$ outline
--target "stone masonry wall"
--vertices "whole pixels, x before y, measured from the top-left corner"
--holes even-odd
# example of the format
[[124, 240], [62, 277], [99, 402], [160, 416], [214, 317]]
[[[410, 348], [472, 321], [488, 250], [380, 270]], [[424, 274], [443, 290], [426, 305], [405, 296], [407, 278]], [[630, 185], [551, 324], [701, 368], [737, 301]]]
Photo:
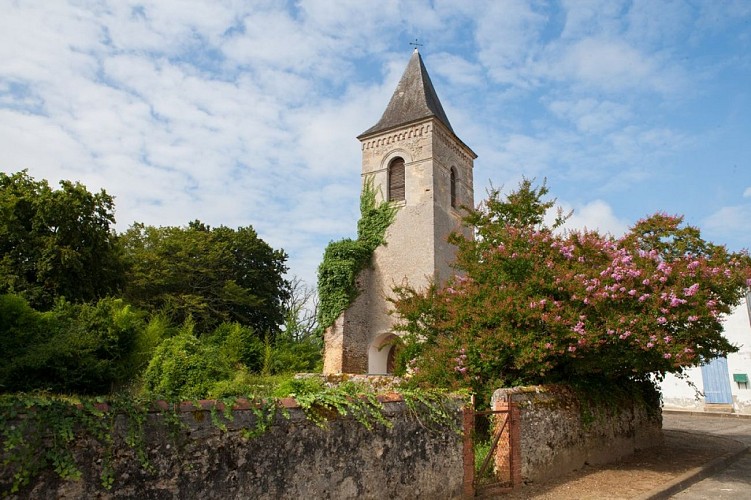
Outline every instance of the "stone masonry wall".
[[616, 410], [604, 407], [588, 407], [588, 413], [592, 417], [585, 422], [582, 416], [581, 404], [570, 389], [556, 386], [526, 387], [497, 390], [493, 396], [493, 405], [506, 403], [509, 399], [519, 410], [519, 421], [514, 425], [520, 434], [521, 477], [526, 481], [543, 481], [580, 468], [586, 463], [595, 464], [614, 462], [638, 450], [658, 445], [662, 440], [660, 408], [649, 409], [636, 402]]
[[[103, 452], [99, 443], [92, 439], [79, 438], [73, 443], [76, 461], [83, 474], [79, 481], [62, 481], [54, 472], [46, 471], [14, 498], [95, 498], [186, 499], [190, 498], [255, 499], [316, 498], [321, 499], [430, 498], [460, 498], [462, 489], [462, 438], [456, 431], [451, 429], [428, 430], [408, 412], [404, 403], [393, 399], [384, 403], [387, 417], [394, 425], [390, 428], [380, 425], [369, 431], [351, 418], [336, 417], [323, 430], [306, 419], [302, 411], [288, 400], [289, 419], [279, 416], [267, 432], [258, 437], [243, 438], [242, 428], [254, 428], [256, 418], [250, 408], [236, 410], [224, 433], [213, 424], [207, 405], [200, 409], [186, 404], [179, 415], [186, 427], [175, 437], [171, 437], [160, 413], [150, 413], [145, 421], [146, 452], [154, 470], [146, 471], [140, 466], [135, 450], [124, 444], [124, 420], [120, 418], [112, 458], [115, 481], [109, 492], [100, 486], [101, 459]], [[0, 470], [0, 491], [7, 491], [12, 470], [6, 466]], [[462, 416], [457, 409], [457, 423]]]

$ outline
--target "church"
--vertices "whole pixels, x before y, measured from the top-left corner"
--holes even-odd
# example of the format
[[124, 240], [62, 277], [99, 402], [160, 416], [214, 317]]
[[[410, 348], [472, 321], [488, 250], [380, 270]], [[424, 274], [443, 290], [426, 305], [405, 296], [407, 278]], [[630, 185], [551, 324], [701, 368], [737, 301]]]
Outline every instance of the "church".
[[473, 176], [473, 162], [477, 156], [455, 133], [441, 104], [419, 52], [415, 49], [391, 99], [379, 121], [357, 137], [362, 149], [362, 183], [369, 179], [381, 199], [394, 203], [398, 208], [394, 222], [386, 231], [386, 243], [375, 250], [370, 266], [361, 272], [357, 280], [359, 295], [354, 301], [325, 332], [324, 374], [387, 374], [393, 371], [395, 326], [397, 319], [390, 312], [394, 286], [408, 285], [416, 289], [426, 288], [431, 281], [442, 285], [453, 273], [452, 264], [457, 250], [447, 242], [449, 234], [458, 230], [471, 238], [471, 230], [461, 225], [461, 206], [474, 207]]

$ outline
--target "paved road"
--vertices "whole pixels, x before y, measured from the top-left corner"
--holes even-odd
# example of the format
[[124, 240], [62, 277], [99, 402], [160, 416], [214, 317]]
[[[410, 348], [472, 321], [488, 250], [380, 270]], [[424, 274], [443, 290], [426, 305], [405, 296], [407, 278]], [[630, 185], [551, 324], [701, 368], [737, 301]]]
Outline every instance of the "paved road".
[[[751, 500], [751, 452], [747, 452], [745, 455], [725, 469], [693, 485], [687, 489], [671, 497], [678, 500], [697, 500], [746, 499]], [[686, 430], [707, 433], [737, 440], [751, 446], [751, 419], [745, 418], [663, 414], [663, 427], [667, 429]]]

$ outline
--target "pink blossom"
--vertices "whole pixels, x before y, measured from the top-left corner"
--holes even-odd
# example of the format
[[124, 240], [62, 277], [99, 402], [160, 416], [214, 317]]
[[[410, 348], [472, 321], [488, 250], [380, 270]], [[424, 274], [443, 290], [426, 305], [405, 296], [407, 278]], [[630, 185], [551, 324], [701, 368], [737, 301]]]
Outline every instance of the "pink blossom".
[[677, 307], [681, 305], [686, 303], [686, 300], [678, 298], [674, 296], [671, 296], [670, 306], [673, 307]]
[[664, 317], [658, 317], [657, 320], [658, 324], [662, 325], [666, 323], [667, 323], [667, 319]]
[[575, 248], [573, 244], [569, 246], [562, 246], [560, 250], [560, 252], [565, 258], [569, 259], [573, 258], [573, 252]]
[[670, 274], [672, 270], [671, 266], [664, 262], [660, 262], [656, 268], [664, 274]]
[[689, 287], [684, 289], [684, 295], [688, 297], [695, 295], [699, 288], [699, 284], [695, 283]]
[[669, 359], [673, 356], [669, 353], [666, 353], [662, 356], [666, 359]]
[[649, 342], [646, 344], [648, 348], [652, 348], [654, 345], [654, 343], [653, 342]]
[[577, 348], [575, 347], [577, 346], [569, 346], [568, 349], [569, 352], [575, 352]]
[[553, 345], [549, 342], [545, 344], [545, 348], [548, 349], [552, 349], [553, 347]]
[[691, 322], [695, 322], [699, 320], [698, 316], [694, 315], [692, 315], [688, 317], [688, 321]]

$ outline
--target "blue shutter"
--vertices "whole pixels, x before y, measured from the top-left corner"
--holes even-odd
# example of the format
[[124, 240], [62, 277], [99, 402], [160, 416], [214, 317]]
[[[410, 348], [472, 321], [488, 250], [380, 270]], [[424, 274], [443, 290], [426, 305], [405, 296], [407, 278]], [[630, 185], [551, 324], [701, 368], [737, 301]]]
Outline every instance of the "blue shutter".
[[723, 357], [714, 359], [708, 364], [701, 367], [705, 398], [705, 403], [730, 404], [733, 402], [728, 368], [727, 363], [727, 359]]

